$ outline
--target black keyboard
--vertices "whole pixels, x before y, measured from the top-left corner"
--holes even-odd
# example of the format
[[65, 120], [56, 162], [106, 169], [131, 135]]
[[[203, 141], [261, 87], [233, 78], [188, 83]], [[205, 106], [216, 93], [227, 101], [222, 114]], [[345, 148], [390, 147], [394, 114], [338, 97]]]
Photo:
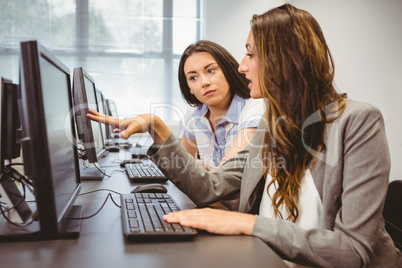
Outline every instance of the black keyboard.
[[136, 182], [164, 182], [168, 180], [167, 178], [152, 161], [148, 160], [149, 161], [144, 161], [140, 163], [126, 164], [125, 166], [128, 177], [132, 180]]
[[149, 148], [147, 147], [139, 147], [135, 146], [130, 149], [132, 158], [148, 158], [147, 152]]
[[125, 194], [121, 195], [121, 210], [123, 229], [123, 233], [126, 238], [139, 241], [158, 240], [191, 240], [197, 235], [197, 231], [193, 228], [182, 226], [176, 223], [172, 224], [163, 220], [162, 216], [173, 211], [178, 211], [180, 209], [170, 195], [165, 193], [136, 193], [134, 194]]

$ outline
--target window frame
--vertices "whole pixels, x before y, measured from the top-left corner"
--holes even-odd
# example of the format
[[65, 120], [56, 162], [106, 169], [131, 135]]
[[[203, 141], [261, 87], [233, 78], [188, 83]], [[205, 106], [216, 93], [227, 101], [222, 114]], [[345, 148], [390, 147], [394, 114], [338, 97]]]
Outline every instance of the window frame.
[[[172, 91], [176, 89], [171, 86], [177, 78], [177, 70], [173, 69], [173, 61], [179, 59], [182, 54], [175, 54], [173, 48], [173, 21], [175, 17], [173, 18], [174, 0], [163, 0], [163, 12], [162, 16], [163, 20], [162, 37], [162, 52], [140, 52], [98, 51], [89, 48], [89, 31], [90, 27], [89, 6], [91, 0], [75, 0], [76, 7], [75, 14], [75, 41], [71, 49], [65, 48], [59, 49], [56, 47], [49, 47], [49, 49], [55, 56], [75, 57], [77, 66], [69, 66], [70, 69], [83, 66], [89, 57], [104, 57], [123, 58], [127, 57], [136, 58], [149, 58], [162, 59], [164, 62], [164, 78], [163, 85], [167, 86], [162, 89], [163, 99], [165, 103], [173, 103]], [[201, 36], [201, 29], [202, 23], [201, 12], [203, 0], [196, 0], [196, 40], [200, 40]], [[19, 56], [19, 46], [15, 47], [14, 45], [0, 44], [0, 55], [13, 56]], [[12, 77], [9, 79], [17, 79], [19, 70], [12, 70]], [[167, 111], [166, 117], [171, 119], [172, 115]]]

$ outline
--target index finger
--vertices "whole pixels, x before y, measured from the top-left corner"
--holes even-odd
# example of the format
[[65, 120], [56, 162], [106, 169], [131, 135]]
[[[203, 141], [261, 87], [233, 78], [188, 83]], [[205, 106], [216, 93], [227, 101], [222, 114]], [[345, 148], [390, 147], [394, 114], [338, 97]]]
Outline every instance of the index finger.
[[109, 125], [112, 125], [118, 128], [119, 128], [119, 119], [117, 119], [107, 115], [99, 113], [97, 111], [90, 109], [89, 108], [88, 113], [86, 116], [91, 120], [95, 121]]

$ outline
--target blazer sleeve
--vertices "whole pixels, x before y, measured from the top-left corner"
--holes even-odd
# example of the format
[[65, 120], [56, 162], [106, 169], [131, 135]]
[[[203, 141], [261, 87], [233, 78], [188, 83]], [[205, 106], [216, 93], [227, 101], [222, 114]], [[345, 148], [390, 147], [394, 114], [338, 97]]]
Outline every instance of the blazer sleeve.
[[200, 207], [209, 205], [235, 193], [239, 193], [244, 165], [248, 155], [248, 150], [244, 150], [238, 153], [234, 158], [230, 159], [215, 172], [209, 172], [205, 169], [197, 165], [194, 158], [189, 155], [185, 149], [175, 137], [171, 134], [164, 143], [150, 158], [172, 182], [183, 192], [190, 197], [195, 204]]
[[339, 195], [333, 195], [324, 189], [323, 198], [324, 214], [333, 214], [331, 227], [306, 230], [302, 229], [292, 222], [278, 219], [273, 219], [257, 216], [253, 234], [263, 240], [281, 256], [285, 259], [305, 265], [312, 265], [316, 267], [368, 267], [374, 262], [378, 264], [379, 259], [383, 260], [383, 266], [394, 267], [395, 263], [395, 248], [387, 242], [382, 215], [389, 177], [390, 165], [390, 159], [383, 118], [379, 110], [370, 105], [352, 105], [352, 109], [347, 108], [342, 116], [335, 121], [336, 127], [332, 127], [326, 142], [338, 144], [339, 152], [326, 151], [327, 158], [338, 154], [337, 166], [331, 167], [327, 164], [323, 164], [324, 172], [319, 172], [324, 176], [318, 180], [324, 180], [323, 185], [330, 180], [339, 181]]

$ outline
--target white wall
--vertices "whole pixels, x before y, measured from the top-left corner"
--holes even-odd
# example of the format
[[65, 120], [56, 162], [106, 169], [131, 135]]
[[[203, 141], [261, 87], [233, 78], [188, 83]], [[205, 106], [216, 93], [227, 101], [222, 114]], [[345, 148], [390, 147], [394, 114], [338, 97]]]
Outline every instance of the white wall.
[[400, 80], [402, 76], [402, 0], [387, 0], [383, 1], [373, 0], [343, 0], [331, 1], [309, 0], [294, 0], [290, 2], [299, 8], [307, 10], [317, 19], [321, 26], [335, 60], [336, 82], [339, 89], [343, 92], [347, 92], [350, 98], [366, 101], [375, 105], [382, 111], [384, 117], [391, 156], [391, 180], [402, 179], [402, 120], [401, 116], [402, 98], [402, 85]]
[[[373, 104], [381, 110], [384, 116], [392, 163], [390, 180], [402, 179], [402, 84], [400, 80], [402, 76], [402, 15], [402, 0], [341, 0], [333, 1], [311, 0], [292, 0], [287, 1], [299, 8], [305, 9], [313, 15], [320, 24], [334, 58], [336, 74], [335, 80], [339, 91], [348, 93], [349, 98], [365, 101]], [[251, 16], [255, 13], [260, 14], [273, 7], [282, 4], [286, 1], [250, 0], [205, 0], [206, 8], [205, 16], [206, 20], [206, 31], [203, 36], [222, 45], [234, 55], [237, 60], [241, 60], [245, 52], [244, 46], [249, 30]]]
[[246, 52], [245, 45], [250, 29], [250, 21], [253, 14], [260, 14], [272, 8], [283, 4], [285, 0], [204, 0], [205, 10], [203, 15], [204, 17], [205, 26], [204, 38], [216, 42], [224, 47], [240, 62]]

